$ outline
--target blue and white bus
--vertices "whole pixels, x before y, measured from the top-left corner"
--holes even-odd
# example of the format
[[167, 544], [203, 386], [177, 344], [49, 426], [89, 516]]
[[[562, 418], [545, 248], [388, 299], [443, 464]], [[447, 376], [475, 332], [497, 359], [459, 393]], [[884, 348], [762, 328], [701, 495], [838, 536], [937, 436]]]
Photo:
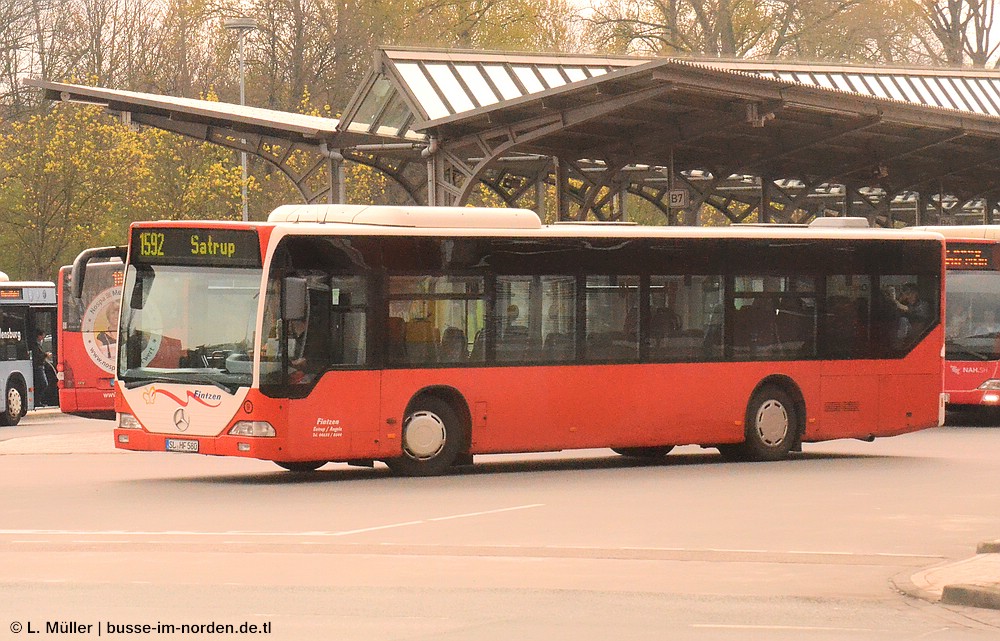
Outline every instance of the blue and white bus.
[[10, 280], [0, 271], [0, 381], [4, 395], [0, 401], [0, 425], [15, 426], [29, 410], [43, 406], [58, 405], [58, 391], [52, 360], [57, 348], [56, 335], [57, 302], [55, 285], [51, 282], [30, 281], [16, 282]]

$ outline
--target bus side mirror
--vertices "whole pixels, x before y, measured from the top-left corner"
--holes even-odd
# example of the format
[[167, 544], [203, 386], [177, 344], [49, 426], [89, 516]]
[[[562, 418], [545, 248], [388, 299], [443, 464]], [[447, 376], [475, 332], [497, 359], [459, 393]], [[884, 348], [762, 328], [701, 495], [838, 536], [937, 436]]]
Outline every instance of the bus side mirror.
[[292, 277], [286, 277], [283, 282], [284, 295], [282, 315], [283, 319], [288, 320], [302, 320], [306, 319], [308, 306], [307, 287], [307, 280], [304, 278]]

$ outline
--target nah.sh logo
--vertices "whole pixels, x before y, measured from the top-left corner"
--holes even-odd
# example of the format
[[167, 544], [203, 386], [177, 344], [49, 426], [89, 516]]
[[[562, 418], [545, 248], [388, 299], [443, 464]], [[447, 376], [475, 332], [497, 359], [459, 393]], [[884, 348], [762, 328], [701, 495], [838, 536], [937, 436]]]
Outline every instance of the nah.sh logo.
[[986, 367], [976, 366], [966, 366], [950, 365], [950, 370], [954, 375], [969, 374], [986, 374], [988, 370]]

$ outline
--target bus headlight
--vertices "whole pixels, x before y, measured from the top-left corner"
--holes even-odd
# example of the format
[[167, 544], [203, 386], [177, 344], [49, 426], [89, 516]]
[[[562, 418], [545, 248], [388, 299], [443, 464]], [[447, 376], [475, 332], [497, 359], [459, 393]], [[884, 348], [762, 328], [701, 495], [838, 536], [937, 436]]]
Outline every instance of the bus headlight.
[[265, 421], [239, 421], [229, 430], [228, 434], [235, 436], [258, 437], [275, 437], [276, 433], [272, 425]]
[[978, 389], [981, 390], [1000, 390], [1000, 379], [989, 379], [980, 385]]
[[120, 413], [118, 425], [119, 429], [142, 429], [141, 425], [134, 415], [126, 413]]

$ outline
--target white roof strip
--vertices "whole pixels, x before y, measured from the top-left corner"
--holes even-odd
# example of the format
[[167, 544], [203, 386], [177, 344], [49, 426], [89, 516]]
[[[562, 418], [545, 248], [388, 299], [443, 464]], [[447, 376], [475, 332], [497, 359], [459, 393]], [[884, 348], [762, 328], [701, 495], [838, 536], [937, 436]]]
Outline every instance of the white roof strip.
[[841, 91], [901, 102], [1000, 117], [1000, 76], [992, 77], [989, 72], [964, 70], [918, 70], [896, 69], [883, 71], [875, 68], [859, 68], [855, 70], [848, 66], [826, 66], [811, 64], [790, 64], [776, 63], [773, 67], [759, 66], [755, 63], [713, 63], [705, 63], [719, 68], [753, 73], [763, 78]]

